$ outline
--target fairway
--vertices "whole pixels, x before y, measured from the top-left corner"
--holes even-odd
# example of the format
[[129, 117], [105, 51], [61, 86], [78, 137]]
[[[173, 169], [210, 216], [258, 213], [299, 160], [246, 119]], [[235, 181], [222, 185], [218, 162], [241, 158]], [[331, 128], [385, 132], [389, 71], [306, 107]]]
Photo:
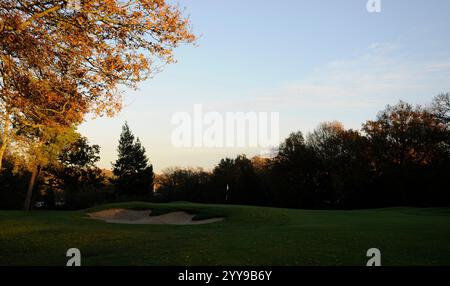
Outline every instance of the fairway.
[[[369, 248], [381, 249], [382, 265], [450, 265], [450, 209], [442, 208], [419, 209], [413, 208], [399, 208], [346, 211], [301, 210], [225, 205], [205, 205], [179, 202], [168, 204], [132, 203], [113, 204], [82, 211], [0, 211], [0, 265], [66, 265], [66, 249], [77, 248], [81, 251], [82, 265], [147, 265], [151, 266], [242, 265], [286, 266], [321, 265], [365, 265], [367, 261], [366, 252]], [[88, 218], [87, 213], [111, 208], [121, 208], [139, 210], [151, 210], [154, 215], [177, 211], [184, 211], [196, 215], [193, 219], [204, 219], [216, 217], [224, 217], [223, 221], [199, 225], [146, 225], [112, 224]]]

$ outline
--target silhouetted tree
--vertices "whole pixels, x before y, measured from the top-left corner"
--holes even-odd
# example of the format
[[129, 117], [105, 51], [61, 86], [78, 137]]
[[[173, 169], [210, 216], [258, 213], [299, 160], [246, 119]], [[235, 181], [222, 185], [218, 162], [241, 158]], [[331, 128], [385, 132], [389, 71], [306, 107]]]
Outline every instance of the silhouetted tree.
[[22, 208], [25, 197], [25, 191], [29, 177], [27, 170], [19, 166], [14, 163], [15, 158], [12, 158], [11, 154], [6, 154], [3, 158], [3, 170], [0, 174], [0, 209], [18, 209]]
[[264, 199], [264, 194], [262, 191], [260, 183], [254, 169], [252, 162], [244, 155], [240, 155], [235, 158], [234, 163], [237, 170], [238, 177], [234, 189], [229, 190], [230, 197], [232, 202], [242, 204], [259, 204], [263, 203]]
[[113, 173], [115, 177], [112, 181], [116, 188], [120, 197], [136, 197], [145, 199], [151, 197], [153, 193], [153, 178], [154, 180], [153, 168], [145, 154], [146, 150], [141, 144], [139, 138], [135, 139], [127, 123], [126, 122], [122, 128], [122, 132], [120, 136], [118, 150], [118, 158], [113, 165]]
[[316, 178], [319, 187], [318, 192], [319, 202], [322, 207], [342, 207], [349, 208], [358, 205], [370, 205], [370, 194], [371, 170], [370, 160], [368, 152], [369, 141], [357, 131], [351, 130], [346, 130], [342, 124], [338, 122], [331, 122], [329, 123], [323, 123], [308, 136], [307, 145], [314, 153], [320, 169], [316, 174], [320, 176]]
[[206, 191], [211, 175], [200, 168], [170, 168], [165, 170], [157, 179], [158, 189], [158, 193], [170, 201], [177, 200], [199, 202], [208, 202]]
[[279, 147], [278, 154], [273, 160], [270, 175], [270, 199], [272, 203], [278, 206], [289, 207], [307, 207], [312, 208], [318, 205], [316, 193], [318, 187], [316, 179], [320, 170], [318, 161], [314, 152], [306, 146], [302, 132], [295, 133], [291, 133]]
[[222, 159], [212, 172], [212, 184], [216, 198], [220, 202], [226, 202], [238, 204], [261, 204], [264, 200], [264, 193], [261, 188], [260, 182], [251, 162], [245, 155], [239, 155], [235, 159], [225, 158], [227, 159]]
[[404, 204], [425, 204], [424, 198], [431, 195], [432, 190], [427, 187], [430, 182], [430, 175], [438, 171], [437, 165], [444, 165], [449, 159], [449, 147], [446, 141], [446, 130], [437, 117], [420, 106], [414, 107], [406, 102], [401, 102], [394, 106], [388, 106], [384, 111], [380, 112], [376, 120], [365, 123], [363, 129], [371, 142], [371, 156], [376, 172], [380, 190], [388, 191], [390, 195], [383, 195], [383, 200], [393, 205]]
[[103, 183], [105, 179], [101, 171], [96, 165], [100, 158], [99, 156], [100, 148], [98, 145], [89, 145], [87, 138], [81, 136], [78, 140], [63, 149], [60, 155], [57, 163], [52, 165], [45, 169], [45, 179], [44, 191], [47, 195], [47, 199], [51, 204], [50, 200], [57, 197], [57, 193], [61, 193], [65, 203], [65, 208], [73, 209], [87, 207], [91, 206], [96, 203], [100, 203], [105, 196], [104, 185]]

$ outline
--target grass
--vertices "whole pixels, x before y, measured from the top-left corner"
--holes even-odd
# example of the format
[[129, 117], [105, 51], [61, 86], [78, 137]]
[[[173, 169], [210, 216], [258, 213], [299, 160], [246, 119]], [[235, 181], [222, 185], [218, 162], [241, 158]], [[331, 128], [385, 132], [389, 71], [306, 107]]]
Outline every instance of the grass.
[[[204, 205], [181, 202], [168, 204], [155, 204], [134, 202], [108, 205], [82, 211], [0, 211], [0, 265], [66, 265], [66, 250], [73, 247], [81, 249], [82, 265], [148, 265], [152, 266], [167, 265], [316, 265], [365, 265], [367, 249], [374, 247], [381, 249], [383, 265], [450, 265], [450, 209], [444, 208], [421, 209], [409, 208], [398, 208], [346, 211], [327, 211], [297, 210], [242, 206]], [[226, 217], [224, 221], [211, 224], [178, 226], [170, 225], [133, 225], [111, 224], [87, 218], [85, 213], [108, 208], [153, 209], [153, 214], [161, 214], [173, 211], [184, 211], [197, 215], [197, 218]]]

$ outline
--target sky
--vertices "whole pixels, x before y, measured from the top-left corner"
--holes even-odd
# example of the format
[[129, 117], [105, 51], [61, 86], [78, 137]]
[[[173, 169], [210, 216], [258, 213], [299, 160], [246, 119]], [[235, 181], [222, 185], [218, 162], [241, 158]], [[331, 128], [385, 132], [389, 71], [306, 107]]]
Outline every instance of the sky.
[[259, 147], [178, 147], [173, 142], [173, 135], [178, 125], [173, 123], [173, 116], [179, 112], [194, 115], [194, 104], [201, 104], [204, 112], [215, 112], [225, 118], [227, 112], [277, 112], [279, 116], [279, 143], [294, 131], [310, 132], [321, 122], [339, 120], [347, 128], [359, 129], [366, 120], [375, 119], [378, 112], [386, 106], [404, 100], [414, 104], [428, 104], [436, 94], [450, 91], [450, 0], [380, 0], [381, 12], [371, 14], [366, 7], [368, 0], [278, 0], [178, 0], [178, 4], [190, 18], [193, 32], [199, 37], [195, 46], [189, 45], [175, 49], [176, 64], [165, 66], [163, 71], [140, 85], [137, 91], [124, 89], [124, 109], [114, 118], [87, 118], [78, 131], [88, 138], [90, 143], [101, 145], [99, 168], [111, 168], [111, 162], [116, 160], [116, 150], [122, 126], [126, 120], [135, 136], [139, 137], [155, 170], [159, 172], [169, 167], [202, 167], [208, 170], [225, 157], [234, 157], [239, 154], [256, 155], [265, 154], [268, 149]]

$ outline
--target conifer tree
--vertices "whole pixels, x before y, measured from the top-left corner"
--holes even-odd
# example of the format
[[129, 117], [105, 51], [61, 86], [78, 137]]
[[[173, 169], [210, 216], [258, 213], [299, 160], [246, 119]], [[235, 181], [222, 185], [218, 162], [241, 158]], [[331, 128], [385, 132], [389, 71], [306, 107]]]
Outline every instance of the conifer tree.
[[136, 140], [127, 123], [126, 122], [122, 128], [122, 130], [119, 141], [119, 145], [117, 149], [118, 153], [118, 158], [114, 164], [113, 162], [113, 173], [115, 177], [113, 180], [113, 184], [114, 184], [119, 196], [124, 197], [131, 197], [144, 199], [149, 197], [152, 195], [153, 187], [153, 180], [154, 176], [153, 172], [153, 168], [151, 164], [149, 164], [145, 149], [138, 138]]

